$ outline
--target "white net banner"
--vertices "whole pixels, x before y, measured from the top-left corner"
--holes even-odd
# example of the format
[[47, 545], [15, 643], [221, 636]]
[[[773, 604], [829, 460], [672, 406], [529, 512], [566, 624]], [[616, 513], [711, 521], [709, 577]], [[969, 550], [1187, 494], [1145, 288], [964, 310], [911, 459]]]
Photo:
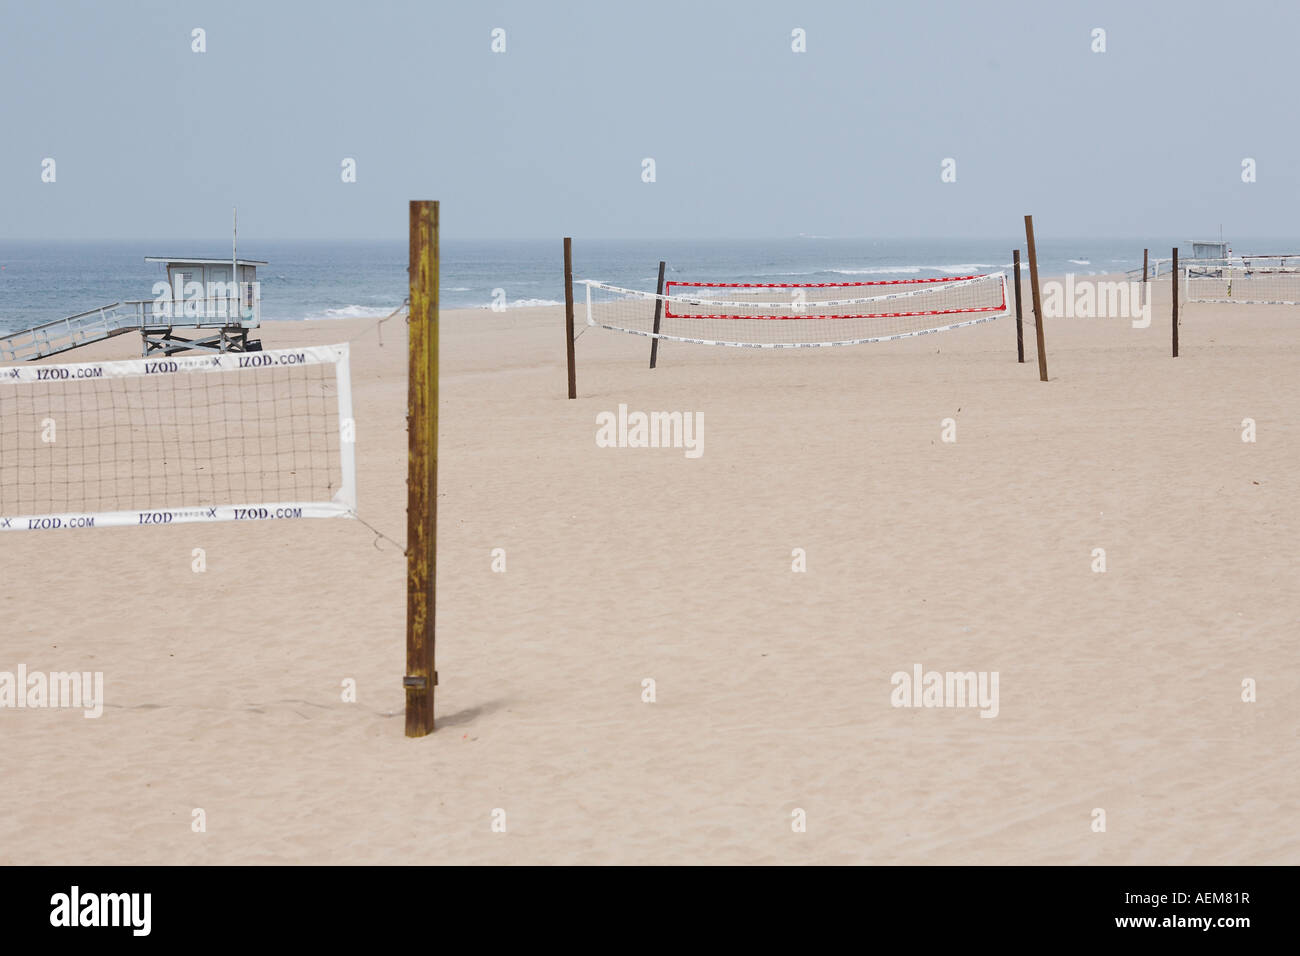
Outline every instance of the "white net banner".
[[355, 440], [347, 344], [288, 349], [76, 364], [0, 367], [0, 530], [54, 530], [111, 526], [355, 516]]
[[621, 288], [587, 279], [587, 325], [687, 343], [757, 348], [800, 348], [862, 344], [892, 340], [965, 327], [998, 318], [1008, 313], [1007, 285], [1004, 273], [936, 279], [912, 279], [836, 284], [724, 284], [668, 282], [663, 295]]

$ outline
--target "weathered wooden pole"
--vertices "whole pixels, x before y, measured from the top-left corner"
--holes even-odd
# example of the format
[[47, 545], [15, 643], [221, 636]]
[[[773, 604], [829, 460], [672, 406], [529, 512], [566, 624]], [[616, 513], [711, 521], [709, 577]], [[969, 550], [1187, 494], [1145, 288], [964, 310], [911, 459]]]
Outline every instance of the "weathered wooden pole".
[[1030, 272], [1031, 294], [1035, 318], [1038, 359], [1040, 381], [1047, 382], [1048, 378], [1041, 299], [1032, 216], [1026, 214], [1025, 223]]
[[1172, 357], [1178, 357], [1179, 353], [1179, 285], [1180, 281], [1178, 263], [1178, 248], [1174, 247], [1172, 253], [1172, 271], [1171, 275], [1172, 301]]
[[[653, 322], [653, 333], [649, 368], [654, 369], [656, 365], [659, 340], [658, 335], [660, 331], [663, 302], [661, 298], [656, 298], [655, 303]], [[663, 290], [666, 265], [665, 261], [660, 261], [656, 291], [656, 296], [662, 296]]]
[[1147, 283], [1148, 279], [1148, 274], [1149, 250], [1144, 247], [1143, 274], [1143, 283]]
[[1023, 325], [1022, 304], [1021, 269], [1020, 252], [1017, 248], [1013, 253], [1015, 306], [1016, 312], [1016, 336], [1018, 363], [1024, 363]]
[[435, 633], [438, 375], [438, 302], [439, 264], [438, 235], [439, 203], [435, 201], [410, 201], [409, 232], [408, 430], [407, 584], [407, 662], [403, 683], [405, 690], [405, 732], [407, 737], [422, 737], [434, 731], [434, 688], [438, 682], [435, 666]]
[[566, 345], [568, 388], [568, 399], [576, 399], [576, 382], [574, 324], [573, 277], [572, 268], [572, 239], [566, 236], [563, 241], [564, 259], [564, 278], [566, 305]]

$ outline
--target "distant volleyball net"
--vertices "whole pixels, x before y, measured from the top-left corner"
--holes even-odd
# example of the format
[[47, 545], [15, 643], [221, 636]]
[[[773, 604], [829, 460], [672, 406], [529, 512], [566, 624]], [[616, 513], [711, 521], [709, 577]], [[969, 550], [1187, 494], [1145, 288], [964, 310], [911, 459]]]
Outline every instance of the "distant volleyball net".
[[697, 344], [758, 348], [798, 348], [851, 345], [881, 342], [955, 329], [993, 320], [1008, 313], [1007, 279], [1002, 273], [944, 278], [925, 278], [829, 284], [767, 284], [667, 282], [663, 294], [631, 290], [589, 280], [583, 282], [586, 288], [586, 322], [591, 326], [667, 340]]
[[268, 351], [60, 365], [30, 365], [0, 368], [0, 530], [41, 530], [215, 521], [253, 521], [355, 515], [355, 440], [347, 344]]
[[1255, 305], [1300, 305], [1300, 266], [1294, 256], [1272, 258], [1292, 263], [1288, 265], [1255, 265], [1249, 262], [1229, 262], [1209, 265], [1195, 264], [1184, 269], [1185, 295], [1189, 302]]

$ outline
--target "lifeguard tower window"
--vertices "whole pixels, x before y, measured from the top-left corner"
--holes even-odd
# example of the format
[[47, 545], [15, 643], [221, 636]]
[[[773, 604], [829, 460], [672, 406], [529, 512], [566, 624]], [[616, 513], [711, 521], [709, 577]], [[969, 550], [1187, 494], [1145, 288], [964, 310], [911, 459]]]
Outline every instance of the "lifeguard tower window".
[[1219, 260], [1228, 258], [1229, 254], [1227, 241], [1198, 241], [1194, 240], [1190, 242], [1192, 249], [1192, 259], [1201, 260]]

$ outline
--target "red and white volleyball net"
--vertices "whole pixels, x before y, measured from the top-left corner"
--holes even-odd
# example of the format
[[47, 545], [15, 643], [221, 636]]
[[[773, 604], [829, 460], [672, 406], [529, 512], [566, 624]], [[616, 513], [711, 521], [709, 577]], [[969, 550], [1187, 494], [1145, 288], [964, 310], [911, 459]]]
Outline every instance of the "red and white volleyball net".
[[590, 280], [585, 282], [587, 324], [616, 331], [696, 344], [760, 348], [797, 348], [866, 344], [946, 331], [997, 319], [1008, 312], [1007, 280], [1003, 273], [942, 278], [888, 280], [834, 284], [767, 284], [667, 282], [664, 295], [625, 289]]

